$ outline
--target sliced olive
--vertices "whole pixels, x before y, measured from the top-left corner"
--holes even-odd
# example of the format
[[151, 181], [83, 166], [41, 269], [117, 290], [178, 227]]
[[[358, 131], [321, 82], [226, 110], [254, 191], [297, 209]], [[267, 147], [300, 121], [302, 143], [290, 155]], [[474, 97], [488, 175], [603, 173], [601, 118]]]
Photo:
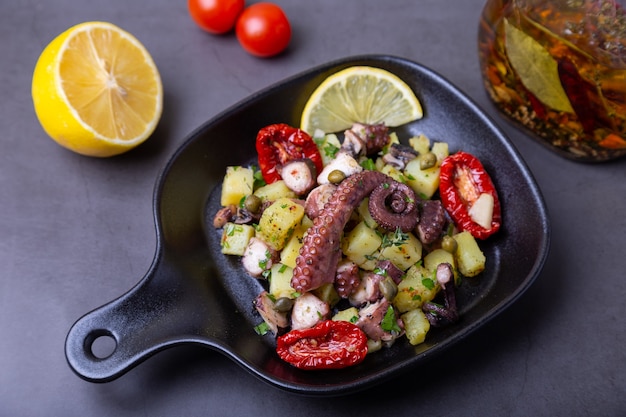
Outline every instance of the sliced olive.
[[344, 180], [346, 176], [344, 172], [340, 170], [336, 169], [329, 173], [328, 178], [329, 182], [333, 184], [337, 184]]
[[454, 254], [458, 247], [457, 241], [452, 237], [447, 235], [443, 237], [441, 245], [444, 250], [450, 253]]
[[262, 203], [261, 199], [257, 196], [252, 194], [253, 195], [248, 195], [245, 199], [244, 204], [244, 208], [250, 212], [252, 213], [256, 213], [258, 212], [260, 208]]
[[291, 310], [294, 304], [294, 300], [287, 297], [281, 297], [276, 300], [276, 301], [274, 305], [274, 309], [279, 312], [287, 312]]
[[437, 157], [434, 153], [430, 152], [428, 152], [421, 155], [420, 156], [420, 169], [423, 170], [431, 168], [435, 166], [437, 162]]
[[394, 281], [389, 276], [383, 280], [379, 282], [379, 288], [382, 294], [388, 301], [392, 301], [398, 293], [398, 288]]

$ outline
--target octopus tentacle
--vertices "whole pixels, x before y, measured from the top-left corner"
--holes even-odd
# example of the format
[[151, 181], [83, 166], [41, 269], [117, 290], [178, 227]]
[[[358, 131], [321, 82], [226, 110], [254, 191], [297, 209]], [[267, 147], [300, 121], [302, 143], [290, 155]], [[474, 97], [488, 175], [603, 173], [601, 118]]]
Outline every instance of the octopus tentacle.
[[415, 193], [408, 185], [394, 181], [390, 183], [381, 183], [371, 193], [368, 206], [370, 213], [379, 226], [388, 231], [395, 231], [398, 227], [405, 233], [414, 229], [418, 222], [419, 216]]
[[341, 250], [340, 246], [343, 230], [353, 211], [371, 192], [381, 184], [388, 184], [395, 188], [398, 183], [387, 175], [376, 171], [364, 171], [350, 176], [340, 183], [335, 192], [330, 198], [313, 222], [303, 240], [303, 245], [297, 258], [291, 282], [291, 287], [300, 292], [306, 292], [317, 288], [326, 283], [332, 283], [335, 278], [337, 266], [341, 258]]

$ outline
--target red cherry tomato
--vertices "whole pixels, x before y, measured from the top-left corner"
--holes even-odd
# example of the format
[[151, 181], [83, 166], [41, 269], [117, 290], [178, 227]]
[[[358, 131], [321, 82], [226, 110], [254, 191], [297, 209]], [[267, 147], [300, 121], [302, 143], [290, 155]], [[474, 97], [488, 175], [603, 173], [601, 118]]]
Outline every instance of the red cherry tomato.
[[[474, 156], [465, 152], [458, 152], [443, 159], [440, 169], [440, 183], [439, 190], [442, 203], [456, 225], [462, 230], [468, 231], [476, 238], [485, 239], [499, 230], [501, 223], [501, 207], [496, 189], [490, 177], [479, 160]], [[483, 193], [490, 194], [494, 200], [491, 228], [487, 229], [473, 221], [469, 213], [469, 206]]]
[[281, 179], [280, 173], [279, 175], [277, 168], [293, 160], [308, 158], [313, 162], [318, 174], [323, 168], [323, 162], [322, 157], [316, 145], [311, 136], [304, 131], [285, 124], [274, 124], [263, 128], [258, 132], [256, 140], [256, 148], [258, 156], [259, 166], [265, 182], [269, 184]]
[[291, 37], [291, 27], [288, 18], [280, 7], [272, 3], [263, 2], [251, 5], [244, 10], [237, 21], [235, 30], [237, 38], [244, 49], [251, 54], [260, 57], [268, 57], [273, 56], [283, 51], [289, 44]]
[[245, 6], [245, 0], [188, 0], [188, 7], [190, 15], [197, 25], [206, 31], [215, 34], [223, 34], [233, 29], [238, 18]]
[[367, 344], [367, 337], [363, 331], [355, 325], [346, 321], [338, 321], [326, 320], [309, 329], [299, 330], [293, 330], [277, 338], [277, 352], [280, 358], [300, 369], [310, 370], [315, 369], [338, 369], [358, 364], [366, 357], [368, 349]]

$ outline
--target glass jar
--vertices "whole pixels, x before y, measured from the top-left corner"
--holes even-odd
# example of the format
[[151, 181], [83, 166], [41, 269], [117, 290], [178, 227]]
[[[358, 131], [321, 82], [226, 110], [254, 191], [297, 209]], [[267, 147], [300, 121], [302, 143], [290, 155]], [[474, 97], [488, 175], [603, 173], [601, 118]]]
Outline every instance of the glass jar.
[[479, 51], [481, 70], [486, 90], [498, 109], [511, 119], [528, 129], [545, 144], [562, 155], [575, 160], [590, 162], [606, 161], [626, 155], [626, 23], [625, 0], [487, 0], [481, 18], [479, 30]]

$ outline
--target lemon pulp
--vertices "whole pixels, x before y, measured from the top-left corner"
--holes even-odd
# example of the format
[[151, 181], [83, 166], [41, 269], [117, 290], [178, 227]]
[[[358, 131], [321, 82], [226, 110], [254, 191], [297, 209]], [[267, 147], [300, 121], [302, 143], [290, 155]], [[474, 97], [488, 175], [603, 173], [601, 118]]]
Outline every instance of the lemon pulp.
[[301, 128], [312, 135], [316, 128], [328, 133], [341, 131], [347, 129], [357, 122], [368, 124], [384, 123], [392, 128], [421, 118], [423, 114], [420, 102], [410, 87], [400, 78], [388, 71], [379, 68], [364, 66], [353, 66], [340, 71], [328, 77], [317, 87], [308, 100], [304, 108], [301, 120]]

